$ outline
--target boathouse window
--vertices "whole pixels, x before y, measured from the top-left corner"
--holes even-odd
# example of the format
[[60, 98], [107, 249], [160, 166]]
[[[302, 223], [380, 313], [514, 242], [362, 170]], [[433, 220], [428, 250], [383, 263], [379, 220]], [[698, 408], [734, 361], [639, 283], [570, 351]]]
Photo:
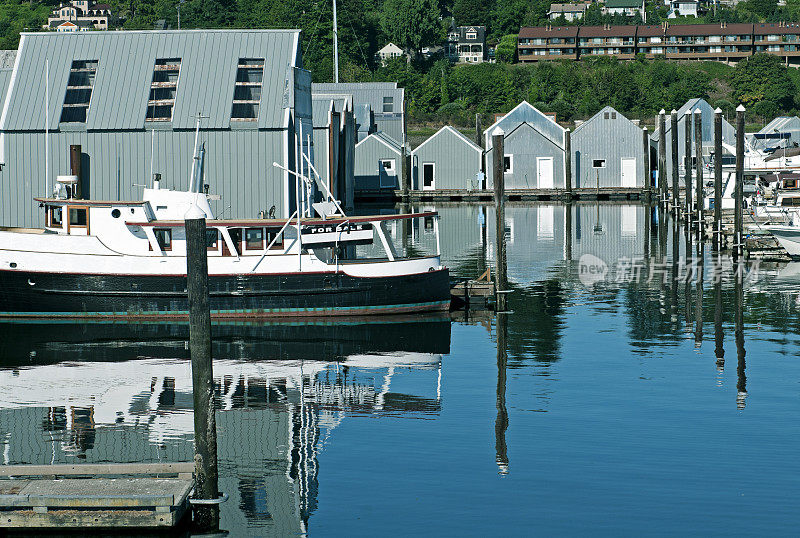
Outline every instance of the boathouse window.
[[605, 159], [595, 159], [594, 158], [592, 167], [596, 169], [605, 168], [606, 163]]
[[264, 65], [264, 59], [240, 58], [237, 70], [231, 116], [231, 121], [254, 122], [258, 119], [261, 96]]
[[212, 252], [217, 252], [219, 249], [219, 231], [216, 229], [206, 229], [206, 241], [207, 251]]
[[83, 227], [87, 226], [87, 217], [88, 209], [86, 208], [70, 207], [68, 211], [69, 213], [69, 223], [70, 227]]
[[512, 174], [513, 172], [513, 155], [504, 155], [504, 173], [507, 174]]
[[74, 60], [71, 65], [65, 96], [60, 119], [60, 123], [86, 123], [98, 61], [94, 60]]
[[63, 211], [63, 207], [51, 207], [49, 211], [49, 227], [61, 227], [63, 222], [62, 219]]
[[392, 95], [387, 97], [383, 97], [383, 104], [382, 111], [385, 113], [389, 113], [393, 112], [393, 99]]
[[172, 118], [181, 64], [181, 58], [170, 58], [166, 59], [156, 59], [153, 74], [147, 108], [146, 122], [170, 122]]
[[245, 231], [245, 246], [247, 250], [264, 250], [264, 232], [263, 228], [247, 228]]
[[157, 242], [159, 246], [162, 251], [172, 251], [172, 230], [168, 228], [160, 228], [154, 229], [154, 234]]

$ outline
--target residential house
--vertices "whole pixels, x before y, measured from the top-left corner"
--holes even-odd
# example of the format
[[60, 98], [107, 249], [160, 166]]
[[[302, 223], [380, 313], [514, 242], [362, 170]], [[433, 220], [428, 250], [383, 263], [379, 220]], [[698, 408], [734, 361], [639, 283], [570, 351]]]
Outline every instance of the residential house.
[[665, 3], [669, 8], [667, 17], [671, 19], [679, 17], [698, 17], [701, 13], [700, 4], [699, 0], [665, 0]]
[[[44, 28], [59, 31], [74, 31], [90, 29], [101, 30], [108, 30], [112, 13], [111, 8], [108, 4], [92, 3], [88, 0], [71, 0], [67, 2], [63, 2], [53, 9]], [[75, 24], [74, 26], [62, 24], [67, 22]]]
[[377, 56], [382, 65], [385, 66], [388, 60], [396, 58], [404, 57], [408, 58], [408, 56], [401, 48], [390, 42], [382, 48], [377, 52]]
[[644, 0], [606, 0], [606, 1], [602, 9], [602, 14], [615, 15], [623, 15], [629, 17], [635, 17], [638, 13], [644, 22], [646, 17], [645, 4]]
[[563, 16], [566, 21], [571, 22], [579, 20], [582, 20], [588, 7], [591, 5], [591, 2], [584, 2], [580, 3], [555, 3], [551, 4], [548, 14], [549, 19], [553, 20]]
[[486, 26], [451, 26], [448, 35], [448, 56], [454, 61], [465, 63], [481, 63], [485, 61], [487, 57], [486, 40]]
[[584, 26], [580, 28], [578, 35], [578, 49], [581, 57], [586, 56], [605, 55], [614, 56], [620, 59], [631, 59], [635, 57], [636, 34], [636, 26], [618, 25], [620, 26], [605, 25], [601, 26]]
[[[0, 188], [5, 194], [1, 200], [0, 225], [41, 226], [41, 212], [32, 198], [51, 195], [55, 176], [69, 173], [70, 145], [81, 146], [81, 178], [85, 198], [123, 201], [142, 199], [142, 185], [150, 185], [151, 172], [161, 174], [161, 187], [183, 189], [188, 185], [198, 111], [204, 116], [200, 123], [200, 141], [205, 144], [205, 182], [210, 192], [222, 198], [211, 205], [217, 215], [232, 218], [256, 217], [261, 213], [288, 217], [295, 206], [295, 181], [289, 170], [294, 172], [301, 139], [305, 153], [313, 153], [304, 136], [313, 133], [310, 73], [302, 68], [299, 30], [195, 30], [55, 33], [22, 33], [17, 60], [0, 113]], [[49, 134], [43, 133], [45, 104]], [[49, 59], [49, 80], [43, 67], [45, 57]], [[275, 161], [288, 171], [272, 166]]]
[[578, 50], [577, 43], [579, 26], [555, 26], [549, 25], [542, 27], [521, 27], [518, 37], [518, 59], [522, 63], [544, 60], [574, 59], [578, 59]]

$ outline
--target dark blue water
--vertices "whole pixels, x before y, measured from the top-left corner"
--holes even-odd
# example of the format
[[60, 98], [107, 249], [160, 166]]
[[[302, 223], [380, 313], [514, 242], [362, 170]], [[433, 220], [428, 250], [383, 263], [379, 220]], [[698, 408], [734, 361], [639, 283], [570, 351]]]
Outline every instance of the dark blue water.
[[[494, 535], [498, 534], [713, 535], [796, 535], [799, 524], [800, 465], [796, 419], [800, 411], [799, 266], [763, 266], [741, 285], [728, 270], [715, 290], [708, 245], [704, 245], [704, 282], [673, 282], [673, 254], [681, 267], [698, 246], [668, 224], [663, 235], [642, 206], [584, 205], [567, 214], [563, 206], [508, 207], [506, 229], [511, 312], [499, 317], [483, 312], [451, 319], [423, 318], [216, 327], [221, 487], [232, 499], [222, 507], [222, 527], [237, 535]], [[191, 396], [184, 328], [166, 325], [134, 326], [112, 324], [98, 328], [59, 326], [3, 326], [0, 402], [0, 455], [5, 463], [189, 460], [192, 452]], [[494, 212], [477, 206], [440, 207], [443, 257], [456, 275], [472, 277], [493, 265]], [[613, 268], [623, 259], [666, 270], [668, 281], [614, 282], [615, 277], [589, 287], [579, 277], [585, 254], [595, 256]], [[406, 231], [408, 244], [421, 250], [435, 248], [424, 224]], [[743, 338], [736, 344], [737, 286], [740, 292]], [[718, 292], [723, 309], [714, 312]], [[402, 228], [394, 236], [402, 244]]]

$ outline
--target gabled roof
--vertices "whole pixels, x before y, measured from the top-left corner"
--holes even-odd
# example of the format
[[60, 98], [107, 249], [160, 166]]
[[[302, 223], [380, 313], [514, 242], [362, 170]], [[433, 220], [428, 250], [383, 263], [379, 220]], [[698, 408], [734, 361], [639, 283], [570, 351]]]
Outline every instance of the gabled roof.
[[384, 145], [391, 150], [399, 155], [402, 155], [402, 150], [399, 144], [391, 137], [381, 132], [372, 133], [356, 144], [356, 148], [366, 143], [374, 141]]
[[800, 34], [800, 24], [796, 23], [760, 23], [754, 25], [754, 29], [753, 31], [754, 35], [762, 35], [777, 34], [781, 35], [792, 34]]
[[684, 36], [707, 35], [750, 35], [753, 31], [753, 24], [739, 23], [732, 24], [724, 23], [723, 24], [673, 25], [669, 25], [666, 30], [666, 36]]
[[593, 116], [589, 119], [577, 126], [573, 132], [573, 136], [583, 129], [586, 125], [590, 124], [595, 121], [606, 121], [604, 115], [606, 113], [612, 113], [616, 114], [616, 119], [613, 121], [618, 121], [623, 120], [635, 126], [638, 130], [640, 128], [634, 124], [626, 117], [611, 106], [606, 106]]
[[86, 129], [140, 129], [144, 127], [155, 61], [160, 58], [181, 58], [181, 64], [172, 122], [172, 128], [193, 128], [198, 110], [208, 117], [201, 125], [205, 128], [229, 128], [235, 81], [239, 58], [265, 58], [262, 94], [258, 125], [262, 128], [281, 127], [285, 124], [284, 93], [287, 78], [292, 75], [288, 66], [297, 64], [300, 60], [299, 30], [183, 30], [177, 31], [76, 32], [72, 33], [22, 33], [18, 62], [5, 103], [0, 111], [0, 130], [39, 130], [43, 128], [41, 114], [30, 111], [43, 109], [46, 90], [44, 63], [49, 60], [50, 81], [49, 126], [55, 131], [58, 127], [72, 60], [98, 60], [97, 68], [86, 125]]
[[762, 134], [774, 133], [775, 131], [790, 130], [795, 130], [800, 129], [800, 119], [796, 116], [785, 116], [781, 117], [778, 117], [774, 119], [758, 132]]
[[578, 37], [624, 37], [635, 36], [636, 32], [636, 26], [632, 25], [616, 25], [612, 26], [583, 26], [579, 27]]
[[481, 147], [477, 145], [457, 130], [450, 126], [444, 126], [412, 151], [412, 155], [418, 152], [427, 144], [441, 135], [449, 134], [455, 136], [477, 152], [482, 153], [483, 151]]
[[327, 127], [329, 123], [331, 111], [342, 113], [345, 109], [349, 109], [349, 100], [350, 96], [342, 95], [326, 95], [312, 95], [312, 108], [313, 124], [314, 128], [320, 128]]
[[606, 8], [642, 8], [643, 0], [606, 0], [605, 5]]
[[557, 146], [563, 149], [564, 132], [566, 131], [551, 118], [541, 112], [526, 101], [523, 101], [509, 112], [484, 131], [484, 134], [488, 139], [496, 128], [501, 128], [507, 135], [518, 126], [522, 123], [528, 123], [541, 133], [549, 140]]
[[521, 39], [558, 37], [563, 38], [573, 38], [577, 37], [578, 30], [579, 26], [563, 26], [559, 27], [547, 26], [541, 27], [521, 27], [518, 37]]

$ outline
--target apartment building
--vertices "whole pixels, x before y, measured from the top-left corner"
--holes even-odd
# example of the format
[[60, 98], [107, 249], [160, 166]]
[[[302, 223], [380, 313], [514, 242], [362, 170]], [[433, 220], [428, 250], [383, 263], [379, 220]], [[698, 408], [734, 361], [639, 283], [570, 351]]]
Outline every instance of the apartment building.
[[714, 60], [733, 63], [759, 52], [779, 55], [788, 64], [800, 64], [800, 24], [774, 23], [742, 24], [719, 23], [696, 25], [662, 25], [555, 27], [551, 26], [522, 28], [519, 35], [518, 56], [521, 63], [565, 58], [576, 59], [600, 55], [612, 55], [622, 59], [633, 59], [638, 53], [650, 58], [658, 56], [679, 60]]

